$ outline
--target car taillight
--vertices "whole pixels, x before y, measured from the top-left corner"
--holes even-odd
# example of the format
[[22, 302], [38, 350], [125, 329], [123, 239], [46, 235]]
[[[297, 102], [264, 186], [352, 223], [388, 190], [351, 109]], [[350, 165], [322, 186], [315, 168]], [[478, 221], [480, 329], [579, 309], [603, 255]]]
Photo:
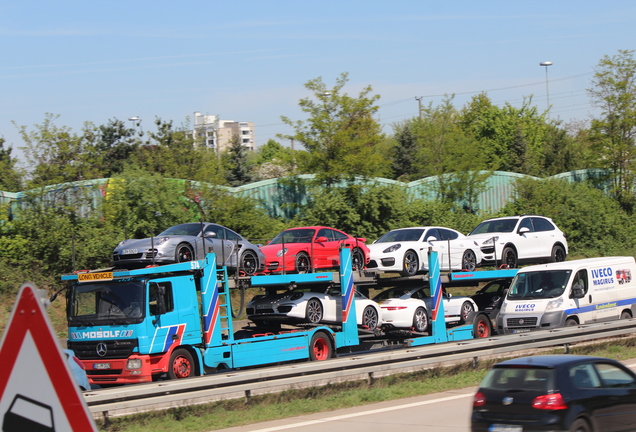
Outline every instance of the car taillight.
[[474, 397], [473, 406], [476, 407], [482, 406], [486, 404], [486, 397], [483, 393], [479, 392], [477, 392]]
[[547, 410], [554, 410], [567, 409], [567, 405], [564, 400], [560, 393], [553, 393], [555, 394], [550, 394], [538, 396], [533, 399], [532, 403], [532, 407], [536, 409]]
[[390, 311], [402, 310], [408, 308], [405, 306], [393, 306], [391, 307], [383, 306], [380, 308]]

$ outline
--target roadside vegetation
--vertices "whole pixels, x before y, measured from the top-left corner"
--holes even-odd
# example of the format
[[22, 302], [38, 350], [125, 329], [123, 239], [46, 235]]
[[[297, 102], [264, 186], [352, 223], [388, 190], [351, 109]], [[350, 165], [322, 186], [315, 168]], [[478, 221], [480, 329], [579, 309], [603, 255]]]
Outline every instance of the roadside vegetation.
[[[205, 147], [193, 133], [189, 118], [179, 128], [170, 120], [155, 118], [154, 129], [142, 132], [115, 118], [100, 126], [87, 122], [79, 132], [61, 125], [59, 116], [47, 113], [40, 125], [16, 125], [21, 135], [24, 167], [12, 153], [13, 147], [0, 138], [0, 192], [27, 191], [16, 206], [0, 205], [0, 332], [4, 329], [19, 286], [27, 280], [52, 293], [62, 288], [59, 275], [82, 269], [110, 267], [112, 249], [124, 238], [146, 238], [178, 223], [206, 220], [222, 224], [261, 244], [285, 228], [306, 225], [328, 225], [372, 241], [391, 228], [440, 224], [466, 233], [486, 217], [537, 212], [552, 218], [567, 235], [571, 258], [608, 255], [636, 255], [635, 209], [636, 63], [633, 51], [623, 50], [600, 59], [588, 90], [592, 102], [602, 108], [602, 115], [588, 122], [564, 121], [549, 118], [527, 97], [520, 106], [496, 106], [486, 94], [475, 95], [465, 106], [455, 107], [452, 94], [438, 105], [423, 106], [418, 115], [394, 125], [392, 134], [384, 134], [377, 115], [380, 98], [369, 85], [354, 95], [345, 92], [350, 77], [344, 72], [329, 86], [319, 77], [305, 83], [308, 96], [298, 101], [305, 119], [282, 118], [292, 132], [273, 139], [253, 152], [246, 152], [237, 136], [223, 155]], [[276, 177], [286, 177], [289, 186], [307, 190], [310, 200], [302, 204], [289, 197], [286, 216], [272, 216], [256, 198], [233, 196], [223, 188]], [[536, 177], [517, 181], [515, 197], [497, 214], [477, 206], [475, 197], [486, 187], [486, 180], [493, 171], [507, 171]], [[435, 199], [425, 200], [410, 196], [399, 186], [374, 185], [361, 187], [354, 179], [378, 177], [407, 181], [433, 177]], [[578, 183], [543, 179], [556, 173], [596, 168], [599, 178]], [[98, 201], [75, 182], [108, 178], [113, 184]], [[48, 309], [61, 338], [65, 333], [64, 302], [62, 297]], [[299, 174], [314, 174], [315, 181], [301, 183]]]
[[[367, 381], [361, 381], [327, 385], [322, 387], [293, 390], [278, 393], [252, 397], [247, 405], [243, 399], [231, 400], [116, 418], [110, 418], [109, 424], [99, 423], [100, 430], [111, 432], [176, 431], [201, 432], [321, 412], [434, 393], [455, 389], [477, 386], [489, 368], [495, 363], [504, 359], [480, 361], [476, 367], [469, 362], [448, 367], [423, 370], [415, 373], [393, 375], [375, 380], [371, 387]], [[636, 339], [632, 337], [617, 341], [571, 347], [570, 353], [613, 358], [621, 361], [636, 358]], [[563, 354], [563, 349], [556, 349], [544, 353]]]

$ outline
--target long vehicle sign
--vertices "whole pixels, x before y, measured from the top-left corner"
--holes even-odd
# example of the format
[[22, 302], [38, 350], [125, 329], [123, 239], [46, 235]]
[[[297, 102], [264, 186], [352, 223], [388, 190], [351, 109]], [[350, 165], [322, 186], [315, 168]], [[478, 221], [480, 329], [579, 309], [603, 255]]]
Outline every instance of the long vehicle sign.
[[78, 276], [78, 282], [85, 282], [104, 281], [108, 281], [113, 279], [113, 272], [102, 272], [98, 273], [78, 273], [77, 278]]

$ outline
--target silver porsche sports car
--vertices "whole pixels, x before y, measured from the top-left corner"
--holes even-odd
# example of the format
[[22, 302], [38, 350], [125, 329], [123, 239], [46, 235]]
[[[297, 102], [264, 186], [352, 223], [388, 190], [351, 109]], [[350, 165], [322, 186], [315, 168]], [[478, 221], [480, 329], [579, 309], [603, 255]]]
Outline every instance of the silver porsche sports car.
[[226, 266], [247, 275], [252, 275], [262, 270], [265, 262], [264, 256], [257, 245], [253, 244], [235, 232], [220, 225], [206, 222], [204, 223], [186, 223], [173, 226], [152, 238], [124, 240], [118, 244], [113, 253], [113, 263], [115, 267], [136, 268], [156, 264], [167, 264], [202, 259], [206, 253], [213, 252], [217, 255], [217, 266]]

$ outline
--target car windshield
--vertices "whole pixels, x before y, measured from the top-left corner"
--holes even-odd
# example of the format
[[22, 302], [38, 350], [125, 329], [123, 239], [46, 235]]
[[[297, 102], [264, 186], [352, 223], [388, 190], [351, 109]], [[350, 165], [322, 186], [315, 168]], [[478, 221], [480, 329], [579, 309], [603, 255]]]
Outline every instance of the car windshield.
[[423, 229], [401, 229], [388, 232], [379, 238], [375, 243], [393, 242], [408, 241], [418, 241], [422, 236], [425, 230]]
[[172, 235], [173, 236], [183, 235], [192, 236], [198, 236], [202, 229], [203, 225], [199, 223], [187, 223], [170, 227], [162, 232], [156, 237], [168, 236]]
[[524, 390], [529, 391], [535, 391], [543, 393], [547, 393], [554, 388], [556, 371], [553, 369], [543, 368], [506, 366], [508, 367], [495, 367], [488, 372], [480, 385], [480, 389], [506, 391], [511, 390], [520, 391]]
[[310, 243], [314, 235], [315, 231], [314, 229], [292, 229], [281, 232], [268, 244], [296, 243]]
[[128, 324], [141, 322], [145, 314], [144, 301], [144, 284], [140, 281], [130, 281], [119, 283], [100, 283], [78, 284], [72, 286], [68, 308], [69, 325], [75, 326], [88, 325]]
[[514, 231], [516, 224], [517, 226], [518, 219], [514, 218], [508, 219], [497, 219], [493, 220], [485, 221], [479, 224], [470, 234], [471, 235], [489, 233], [509, 233]]
[[532, 272], [519, 272], [514, 279], [508, 292], [507, 299], [512, 300], [527, 299], [555, 298], [562, 295], [572, 272], [571, 270], [553, 270], [549, 271], [544, 270]]

